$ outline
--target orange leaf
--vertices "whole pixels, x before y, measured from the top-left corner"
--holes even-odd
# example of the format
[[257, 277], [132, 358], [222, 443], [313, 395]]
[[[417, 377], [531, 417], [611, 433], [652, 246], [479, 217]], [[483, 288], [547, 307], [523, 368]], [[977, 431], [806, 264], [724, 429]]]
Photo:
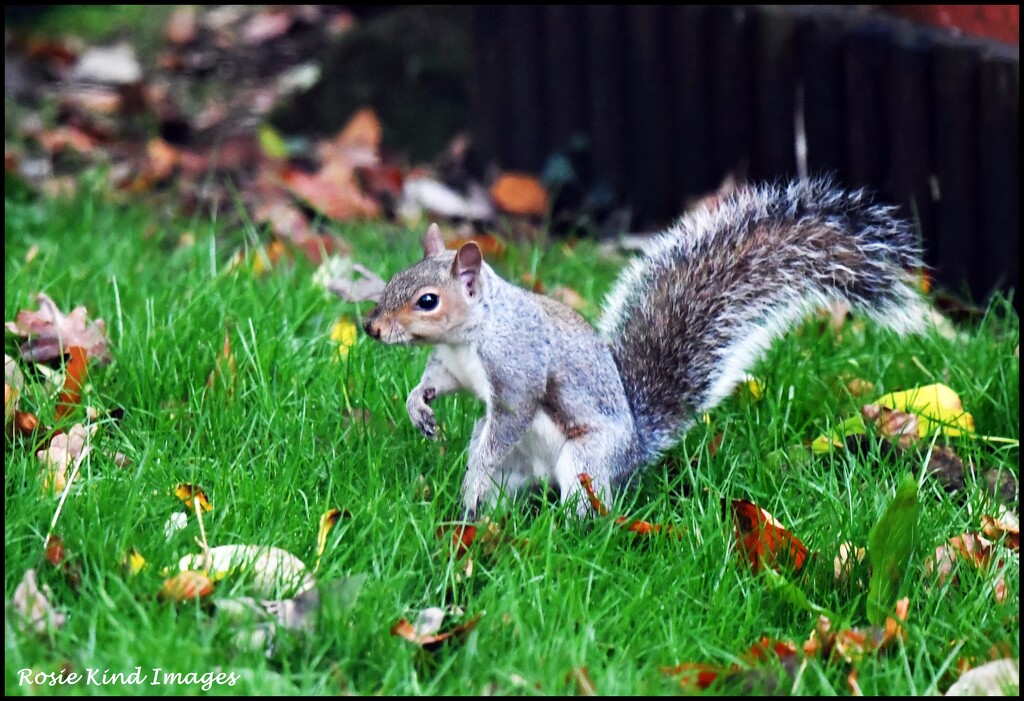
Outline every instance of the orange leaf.
[[602, 516], [607, 516], [609, 512], [608, 508], [602, 503], [593, 489], [592, 483], [592, 479], [587, 473], [580, 473], [578, 477], [595, 512]]
[[477, 234], [475, 233], [468, 236], [451, 236], [446, 238], [446, 247], [457, 250], [467, 243], [471, 241], [476, 243], [485, 257], [492, 258], [496, 258], [502, 256], [506, 250], [505, 244], [498, 238], [491, 234]]
[[733, 500], [732, 505], [736, 522], [736, 537], [740, 551], [750, 563], [754, 571], [758, 572], [765, 565], [775, 568], [780, 558], [786, 558], [794, 570], [800, 571], [808, 555], [807, 548], [789, 531], [780, 525], [770, 513], [746, 500]]
[[365, 106], [356, 112], [335, 139], [335, 143], [339, 146], [348, 147], [367, 147], [375, 150], [379, 148], [381, 142], [382, 130], [380, 122], [373, 109]]
[[210, 579], [202, 573], [194, 571], [184, 571], [166, 580], [162, 586], [158, 596], [162, 599], [178, 602], [201, 598], [212, 593], [214, 586]]
[[[455, 549], [455, 556], [458, 560], [463, 557], [474, 540], [477, 533], [477, 527], [473, 525], [456, 525], [452, 532], [451, 541], [452, 545]], [[437, 535], [440, 539], [444, 537], [444, 528], [440, 526], [437, 530]]]
[[546, 213], [548, 204], [548, 195], [540, 181], [533, 177], [524, 174], [506, 173], [499, 177], [491, 187], [490, 192], [492, 198], [499, 209], [511, 214], [541, 217]]
[[63, 388], [58, 398], [55, 416], [58, 421], [65, 417], [79, 404], [81, 397], [81, 392], [87, 373], [88, 354], [85, 348], [78, 346], [72, 346], [67, 349], [70, 359], [65, 367], [66, 376]]

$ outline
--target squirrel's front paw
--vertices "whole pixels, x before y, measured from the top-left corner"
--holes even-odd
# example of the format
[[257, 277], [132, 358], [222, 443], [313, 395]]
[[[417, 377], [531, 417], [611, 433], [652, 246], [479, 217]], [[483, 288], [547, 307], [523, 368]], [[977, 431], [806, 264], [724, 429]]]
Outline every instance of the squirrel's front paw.
[[407, 412], [413, 424], [427, 437], [433, 439], [437, 438], [438, 427], [434, 413], [427, 403], [435, 397], [435, 391], [431, 388], [413, 391], [407, 399]]

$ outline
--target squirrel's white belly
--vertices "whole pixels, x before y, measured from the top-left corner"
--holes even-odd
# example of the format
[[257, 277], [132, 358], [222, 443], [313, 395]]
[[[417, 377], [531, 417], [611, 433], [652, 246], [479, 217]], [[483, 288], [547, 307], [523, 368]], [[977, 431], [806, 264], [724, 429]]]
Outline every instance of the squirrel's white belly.
[[492, 392], [492, 388], [476, 349], [471, 345], [457, 346], [437, 345], [437, 355], [448, 372], [459, 381], [460, 385], [469, 390], [479, 399], [489, 404]]
[[554, 478], [559, 455], [565, 445], [567, 439], [547, 414], [538, 412], [518, 445], [514, 454], [509, 462], [514, 463], [505, 468], [518, 471], [523, 475], [538, 479], [546, 477]]
[[[559, 455], [567, 440], [565, 436], [547, 414], [539, 411], [502, 468], [507, 472], [514, 472], [523, 477], [539, 478], [554, 477]], [[492, 387], [476, 350], [472, 345], [459, 346], [437, 345], [438, 357], [446, 369], [460, 384], [489, 406], [492, 394]]]

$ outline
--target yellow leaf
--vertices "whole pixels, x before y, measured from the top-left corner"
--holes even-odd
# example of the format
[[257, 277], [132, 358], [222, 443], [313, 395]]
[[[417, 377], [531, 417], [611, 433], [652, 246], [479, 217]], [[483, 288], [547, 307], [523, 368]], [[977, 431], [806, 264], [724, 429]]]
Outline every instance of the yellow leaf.
[[931, 434], [938, 428], [944, 435], [955, 436], [974, 433], [974, 418], [964, 410], [960, 397], [950, 388], [942, 383], [891, 393], [882, 397], [874, 403], [882, 406], [917, 415], [919, 422], [919, 435], [923, 437]]
[[288, 147], [284, 140], [276, 130], [269, 125], [264, 124], [259, 127], [258, 134], [258, 139], [260, 147], [264, 154], [270, 158], [275, 159], [283, 159], [288, 157]]
[[345, 514], [339, 508], [332, 508], [327, 511], [321, 516], [319, 526], [317, 540], [317, 564], [315, 569], [319, 570], [320, 559], [326, 547], [327, 537], [330, 531]]
[[146, 565], [146, 560], [133, 546], [126, 554], [122, 562], [122, 566], [127, 574], [134, 575], [138, 574]]
[[746, 393], [755, 401], [759, 401], [764, 395], [766, 384], [764, 381], [748, 374], [739, 385], [740, 392]]
[[821, 454], [830, 452], [834, 447], [845, 447], [845, 438], [852, 435], [856, 435], [866, 433], [866, 427], [862, 416], [858, 414], [850, 417], [837, 426], [832, 432], [830, 437], [822, 435], [815, 439], [811, 445], [812, 451], [816, 454]]
[[346, 359], [350, 349], [355, 343], [358, 337], [358, 331], [356, 326], [349, 318], [340, 318], [335, 322], [330, 334], [330, 339], [339, 344], [339, 356]]

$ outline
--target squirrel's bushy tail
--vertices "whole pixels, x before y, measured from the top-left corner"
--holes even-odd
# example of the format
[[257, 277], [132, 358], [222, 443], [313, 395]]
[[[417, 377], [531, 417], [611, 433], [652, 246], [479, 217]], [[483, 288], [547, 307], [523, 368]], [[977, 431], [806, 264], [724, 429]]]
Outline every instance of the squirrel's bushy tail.
[[611, 345], [636, 422], [639, 455], [634, 458], [645, 462], [675, 442], [694, 419], [729, 394], [772, 340], [800, 321], [810, 309], [842, 300], [882, 324], [901, 332], [922, 329], [927, 311], [912, 279], [922, 263], [912, 227], [896, 217], [894, 207], [875, 204], [863, 191], [842, 191], [827, 180], [812, 180], [777, 186], [743, 188], [714, 206], [689, 213], [651, 245], [647, 255], [633, 262], [609, 295], [600, 328]]

